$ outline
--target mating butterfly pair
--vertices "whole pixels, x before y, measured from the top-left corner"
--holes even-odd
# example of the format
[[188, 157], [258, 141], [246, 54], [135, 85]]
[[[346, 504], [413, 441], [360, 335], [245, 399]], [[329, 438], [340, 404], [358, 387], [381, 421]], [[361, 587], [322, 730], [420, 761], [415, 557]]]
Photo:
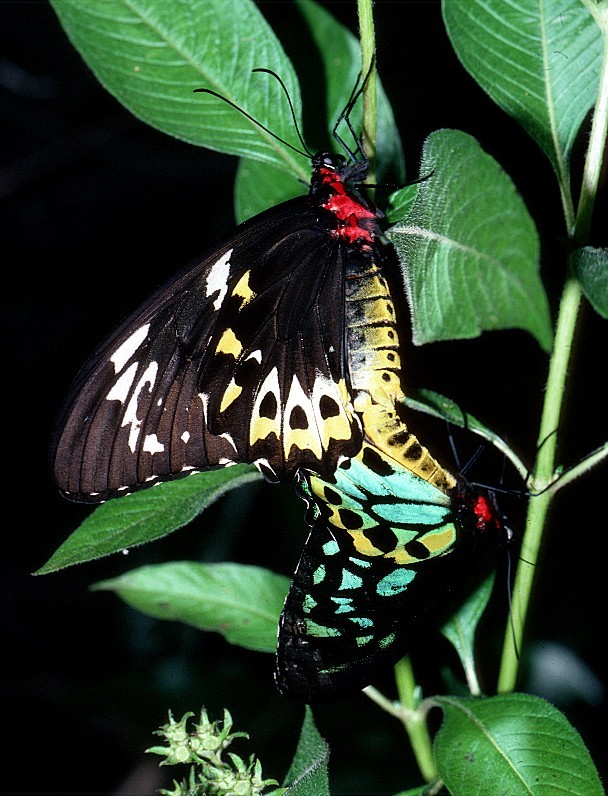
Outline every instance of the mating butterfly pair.
[[95, 503], [207, 468], [251, 462], [273, 483], [297, 479], [309, 506], [310, 533], [280, 619], [276, 681], [282, 693], [309, 702], [368, 685], [379, 665], [398, 659], [429, 600], [422, 591], [442, 597], [444, 555], [468, 561], [487, 527], [498, 522], [484, 497], [466, 495], [409, 431], [394, 409], [401, 394], [399, 344], [392, 299], [385, 279], [376, 212], [354, 187], [365, 179], [367, 164], [324, 153], [314, 156], [310, 195], [290, 200], [242, 224], [198, 262], [178, 275], [138, 310], [96, 351], [78, 377], [57, 426], [52, 452], [54, 477], [62, 493], [70, 499]]

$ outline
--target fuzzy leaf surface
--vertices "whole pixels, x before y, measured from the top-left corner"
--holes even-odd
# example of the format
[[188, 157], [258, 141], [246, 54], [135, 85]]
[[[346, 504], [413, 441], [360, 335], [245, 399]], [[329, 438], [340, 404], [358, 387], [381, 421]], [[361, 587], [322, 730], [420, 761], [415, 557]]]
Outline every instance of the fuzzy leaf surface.
[[298, 746], [292, 763], [283, 783], [288, 786], [287, 796], [329, 796], [328, 767], [329, 747], [316, 728], [311, 708], [307, 706], [305, 710], [305, 714]]
[[608, 249], [585, 247], [573, 253], [572, 258], [573, 269], [580, 283], [583, 293], [599, 315], [608, 320]]
[[413, 326], [413, 342], [417, 345], [440, 340], [471, 338], [486, 330], [521, 328], [533, 335], [545, 351], [550, 349], [552, 333], [547, 297], [539, 276], [539, 242], [534, 224], [512, 182], [496, 161], [483, 151], [475, 139], [458, 130], [440, 130], [430, 135], [424, 146], [421, 174], [430, 176], [419, 184], [415, 201], [403, 219], [390, 229], [389, 236], [400, 258]]

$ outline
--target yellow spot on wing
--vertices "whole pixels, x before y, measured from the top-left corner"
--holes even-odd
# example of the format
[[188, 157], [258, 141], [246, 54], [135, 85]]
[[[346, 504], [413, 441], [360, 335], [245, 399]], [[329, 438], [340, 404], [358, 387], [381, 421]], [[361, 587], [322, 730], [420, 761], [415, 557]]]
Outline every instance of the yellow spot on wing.
[[[456, 529], [452, 523], [439, 529], [430, 531], [418, 538], [417, 541], [425, 546], [429, 551], [430, 556], [433, 557], [447, 552], [456, 540]], [[387, 554], [387, 558], [393, 559], [397, 564], [401, 565], [414, 563], [425, 559], [420, 559], [411, 555], [403, 548], [399, 548]]]
[[[285, 407], [283, 436], [284, 454], [287, 460], [293, 445], [299, 450], [309, 449], [319, 461], [323, 452], [321, 439], [319, 437], [319, 425], [317, 421], [312, 403], [304, 391], [296, 375], [294, 374]], [[306, 428], [291, 428], [290, 423], [291, 412], [298, 408], [306, 418]]]
[[420, 537], [418, 541], [425, 545], [432, 555], [444, 552], [456, 541], [456, 530], [453, 523], [443, 528], [429, 532]]
[[254, 298], [255, 298], [256, 294], [249, 286], [249, 278], [252, 271], [248, 270], [242, 276], [232, 291], [232, 296], [238, 296], [242, 298], [240, 310]]
[[242, 351], [242, 345], [231, 329], [227, 328], [223, 333], [219, 341], [216, 349], [216, 353], [224, 353], [233, 356], [235, 360], [236, 360]]
[[232, 379], [229, 385], [224, 393], [220, 407], [220, 413], [225, 411], [242, 392], [242, 387], [235, 383], [234, 379]]
[[[322, 444], [325, 449], [329, 448], [330, 440], [350, 440], [352, 433], [351, 423], [352, 416], [345, 407], [350, 407], [350, 398], [343, 378], [337, 383], [323, 377], [318, 376], [313, 387], [313, 394], [312, 398], [318, 423], [322, 436]], [[337, 414], [323, 418], [321, 408], [321, 401], [324, 396], [334, 401], [338, 408]]]
[[383, 551], [375, 547], [362, 530], [348, 530], [349, 535], [352, 537], [354, 548], [362, 555], [372, 557], [383, 555]]

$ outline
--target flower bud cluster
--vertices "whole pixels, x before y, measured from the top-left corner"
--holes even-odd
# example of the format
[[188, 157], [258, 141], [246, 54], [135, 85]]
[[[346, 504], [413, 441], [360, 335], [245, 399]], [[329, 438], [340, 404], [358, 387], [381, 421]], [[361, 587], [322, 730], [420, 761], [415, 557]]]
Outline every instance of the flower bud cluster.
[[[266, 787], [279, 784], [275, 779], [263, 779], [261, 762], [252, 755], [245, 761], [233, 752], [227, 752], [228, 761], [222, 758], [222, 754], [236, 738], [249, 738], [246, 732], [232, 732], [232, 716], [225, 708], [223, 721], [211, 721], [204, 707], [201, 711], [199, 722], [194, 724], [192, 730], [187, 726], [194, 713], [187, 712], [180, 721], [175, 721], [170, 711], [168, 723], [155, 732], [164, 738], [168, 746], [154, 746], [145, 751], [163, 756], [162, 765], [191, 764], [188, 779], [179, 783], [174, 781], [174, 791], [162, 790], [163, 796], [262, 796]], [[280, 796], [286, 789], [278, 789], [267, 796]]]

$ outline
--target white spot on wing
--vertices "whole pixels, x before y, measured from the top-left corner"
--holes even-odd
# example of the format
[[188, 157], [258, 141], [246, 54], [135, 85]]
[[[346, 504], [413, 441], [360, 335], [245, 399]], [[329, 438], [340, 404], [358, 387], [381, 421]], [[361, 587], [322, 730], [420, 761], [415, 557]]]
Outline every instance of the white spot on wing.
[[267, 458], [260, 457], [256, 460], [253, 463], [263, 476], [266, 478], [269, 470], [276, 478], [276, 473], [274, 469], [270, 464]]
[[138, 367], [138, 362], [134, 362], [119, 378], [114, 384], [106, 397], [107, 400], [116, 400], [123, 404], [126, 402]]
[[230, 258], [234, 249], [230, 249], [212, 266], [208, 274], [206, 282], [206, 296], [209, 297], [219, 291], [219, 294], [213, 304], [215, 310], [219, 310], [227, 291], [227, 283], [230, 273]]
[[139, 328], [127, 338], [111, 356], [110, 360], [114, 365], [115, 369], [115, 373], [119, 373], [127, 362], [136, 351], [146, 338], [151, 324], [148, 323]]
[[244, 361], [246, 361], [250, 359], [255, 359], [260, 365], [262, 361], [262, 353], [260, 349], [258, 349], [253, 351], [246, 357]]
[[140, 394], [146, 385], [149, 384], [148, 392], [152, 392], [151, 391], [156, 379], [158, 368], [158, 363], [152, 360], [142, 375], [138, 383], [128, 404], [123, 417], [121, 426], [131, 425], [128, 443], [131, 452], [135, 452], [136, 447], [142, 421], [137, 416], [137, 412]]
[[151, 454], [164, 452], [165, 446], [159, 442], [156, 434], [149, 434], [151, 435], [146, 435], [143, 446], [143, 450], [151, 453]]
[[185, 443], [187, 443], [188, 442], [190, 438], [190, 434], [188, 431], [184, 431], [180, 438]]
[[208, 406], [209, 395], [205, 393], [199, 393], [198, 396], [200, 399], [203, 406], [203, 415], [206, 426], [208, 422], [207, 416]]
[[[225, 439], [229, 442], [234, 449], [236, 453], [237, 451], [238, 453], [236, 445], [232, 437], [229, 433], [225, 432], [218, 436]], [[222, 463], [221, 460], [220, 463]]]

